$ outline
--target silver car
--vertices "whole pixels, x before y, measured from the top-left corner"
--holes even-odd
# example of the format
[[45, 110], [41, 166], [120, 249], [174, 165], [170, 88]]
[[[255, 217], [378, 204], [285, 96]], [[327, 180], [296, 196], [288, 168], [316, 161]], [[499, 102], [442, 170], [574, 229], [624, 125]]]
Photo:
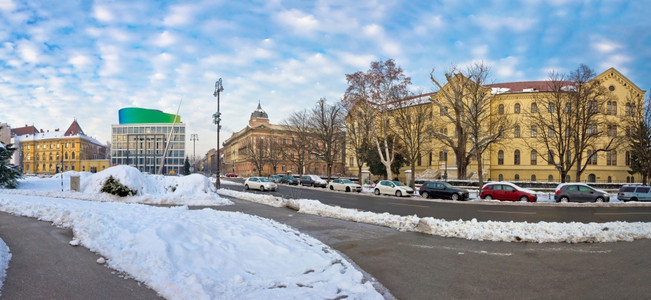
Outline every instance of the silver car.
[[567, 183], [558, 185], [555, 192], [554, 198], [556, 202], [607, 202], [611, 199], [608, 193], [602, 190], [596, 189], [585, 184], [579, 183]]
[[244, 187], [246, 190], [253, 189], [257, 189], [261, 191], [265, 191], [268, 190], [274, 191], [278, 188], [276, 183], [269, 180], [268, 178], [264, 177], [251, 177], [246, 179], [244, 183]]

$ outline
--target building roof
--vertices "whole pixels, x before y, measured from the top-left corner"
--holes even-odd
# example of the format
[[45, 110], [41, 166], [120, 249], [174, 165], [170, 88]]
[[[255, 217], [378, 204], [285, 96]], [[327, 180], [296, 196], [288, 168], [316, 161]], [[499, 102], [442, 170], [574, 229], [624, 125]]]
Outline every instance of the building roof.
[[37, 133], [40, 131], [34, 126], [29, 126], [25, 125], [24, 127], [14, 128], [11, 129], [13, 137], [14, 136], [18, 136], [32, 134], [32, 135]]
[[78, 134], [85, 135], [83, 131], [78, 123], [76, 119], [75, 119], [66, 131], [64, 135], [67, 136], [80, 135]]
[[[485, 85], [485, 87], [492, 88], [493, 94], [510, 93], [533, 92], [548, 92], [553, 91], [553, 86], [551, 81], [523, 81], [521, 82], [512, 82], [498, 83]], [[572, 81], [565, 81], [561, 82], [566, 86], [571, 86], [575, 83]]]
[[56, 139], [72, 137], [79, 137], [86, 140], [90, 142], [101, 146], [105, 146], [104, 144], [93, 138], [84, 134], [84, 133], [80, 126], [75, 119], [71, 124], [68, 129], [64, 132], [60, 131], [58, 128], [53, 131], [43, 131], [41, 128], [40, 132], [35, 130], [35, 132], [29, 132], [21, 135], [15, 134], [13, 138], [17, 141], [30, 141]]
[[250, 119], [268, 119], [268, 115], [267, 114], [261, 107], [260, 101], [259, 103], [256, 110], [251, 113], [251, 115]]

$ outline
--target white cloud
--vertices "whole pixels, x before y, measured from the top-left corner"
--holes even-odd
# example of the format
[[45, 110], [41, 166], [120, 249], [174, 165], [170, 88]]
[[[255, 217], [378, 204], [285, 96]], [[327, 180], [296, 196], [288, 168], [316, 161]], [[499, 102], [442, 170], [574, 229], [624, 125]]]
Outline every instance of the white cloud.
[[93, 17], [100, 21], [105, 22], [111, 22], [114, 20], [114, 16], [112, 12], [106, 7], [101, 5], [95, 5], [93, 9]]
[[0, 10], [4, 11], [9, 12], [13, 11], [16, 7], [15, 2], [14, 4], [12, 0], [0, 0]]
[[190, 24], [194, 21], [195, 15], [200, 8], [195, 5], [172, 5], [169, 9], [167, 14], [163, 20], [163, 22], [166, 26], [173, 27], [178, 26], [182, 26]]
[[402, 52], [401, 49], [400, 44], [398, 44], [396, 39], [387, 38], [386, 34], [383, 28], [376, 24], [371, 24], [363, 27], [363, 32], [367, 39], [376, 43], [378, 47], [382, 50], [383, 54], [393, 58], [400, 56]]
[[72, 64], [75, 68], [82, 69], [86, 68], [92, 64], [92, 59], [89, 57], [85, 55], [78, 54], [71, 57], [68, 61], [68, 63]]
[[526, 31], [534, 27], [538, 23], [537, 19], [530, 17], [523, 18], [511, 17], [491, 16], [479, 15], [481, 16], [473, 15], [469, 19], [478, 26], [487, 29], [491, 31], [497, 31], [507, 29], [516, 32], [521, 33]]
[[370, 65], [372, 61], [376, 60], [376, 57], [372, 55], [361, 55], [345, 52], [347, 53], [340, 53], [338, 56], [341, 61], [345, 63], [361, 70], [366, 70]]
[[168, 31], [164, 31], [155, 37], [154, 42], [154, 44], [160, 47], [167, 47], [176, 43], [177, 39], [173, 34]]
[[299, 10], [294, 9], [278, 12], [274, 17], [278, 22], [284, 25], [291, 27], [296, 33], [303, 34], [310, 34], [314, 31], [319, 29], [319, 22], [313, 15], [305, 13]]
[[17, 43], [17, 50], [18, 54], [23, 61], [28, 63], [35, 64], [39, 62], [41, 58], [41, 52], [38, 46], [30, 41], [26, 40], [22, 40]]
[[619, 49], [623, 47], [622, 46], [616, 43], [608, 41], [601, 41], [597, 42], [593, 42], [593, 48], [597, 51], [601, 53], [607, 54]]

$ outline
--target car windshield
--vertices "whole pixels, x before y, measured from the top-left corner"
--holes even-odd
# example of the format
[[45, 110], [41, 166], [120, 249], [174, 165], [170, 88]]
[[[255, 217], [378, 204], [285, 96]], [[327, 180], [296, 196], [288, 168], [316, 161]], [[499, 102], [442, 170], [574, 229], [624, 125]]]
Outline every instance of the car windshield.
[[402, 186], [399, 182], [395, 181], [392, 181], [392, 183], [393, 183], [397, 186]]
[[262, 182], [268, 182], [270, 181], [266, 178], [260, 178], [258, 179]]
[[343, 179], [342, 181], [341, 179], [341, 183], [343, 183], [347, 184], [354, 183], [352, 181], [347, 179]]

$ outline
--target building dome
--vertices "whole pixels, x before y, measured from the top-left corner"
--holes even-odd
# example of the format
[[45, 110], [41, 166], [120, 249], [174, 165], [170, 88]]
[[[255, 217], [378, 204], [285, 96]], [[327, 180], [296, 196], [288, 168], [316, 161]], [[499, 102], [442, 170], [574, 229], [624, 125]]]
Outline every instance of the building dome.
[[249, 124], [252, 126], [256, 126], [262, 124], [269, 124], [269, 119], [267, 114], [261, 107], [260, 101], [259, 103], [257, 109], [252, 112], [250, 117]]

